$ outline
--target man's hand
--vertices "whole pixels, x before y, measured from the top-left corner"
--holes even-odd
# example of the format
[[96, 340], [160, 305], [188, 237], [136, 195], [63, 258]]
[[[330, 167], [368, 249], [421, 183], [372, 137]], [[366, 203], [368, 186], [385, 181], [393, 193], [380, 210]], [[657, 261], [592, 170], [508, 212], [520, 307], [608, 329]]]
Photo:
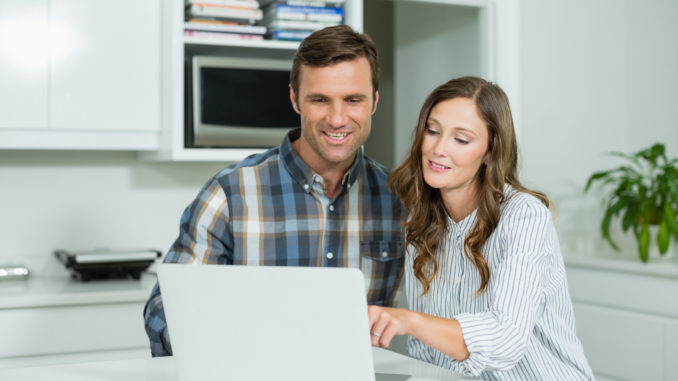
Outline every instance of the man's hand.
[[410, 334], [412, 326], [417, 317], [417, 313], [406, 309], [383, 307], [372, 305], [368, 306], [368, 312], [371, 340], [372, 345], [387, 348], [395, 335], [399, 335]]

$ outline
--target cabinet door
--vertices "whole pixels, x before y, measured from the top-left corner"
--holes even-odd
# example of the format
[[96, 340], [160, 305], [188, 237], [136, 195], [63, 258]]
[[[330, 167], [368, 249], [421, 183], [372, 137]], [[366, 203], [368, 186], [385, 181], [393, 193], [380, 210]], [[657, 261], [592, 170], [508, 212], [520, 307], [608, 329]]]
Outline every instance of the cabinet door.
[[48, 59], [47, 39], [48, 19], [48, 0], [32, 0], [8, 1], [2, 0], [0, 4], [0, 128], [18, 129], [47, 128], [47, 106], [48, 88], [47, 81]]
[[678, 380], [678, 321], [675, 322], [667, 323], [665, 360], [666, 368], [666, 373], [665, 380]]
[[50, 33], [52, 37], [50, 60], [50, 92], [49, 96], [50, 124], [52, 129], [112, 131], [155, 131], [159, 126], [160, 82], [160, 0], [50, 0]]
[[577, 330], [577, 334], [583, 345], [586, 356], [597, 378], [601, 376], [622, 380], [664, 380], [665, 319], [624, 310], [596, 306], [580, 303], [574, 303]]

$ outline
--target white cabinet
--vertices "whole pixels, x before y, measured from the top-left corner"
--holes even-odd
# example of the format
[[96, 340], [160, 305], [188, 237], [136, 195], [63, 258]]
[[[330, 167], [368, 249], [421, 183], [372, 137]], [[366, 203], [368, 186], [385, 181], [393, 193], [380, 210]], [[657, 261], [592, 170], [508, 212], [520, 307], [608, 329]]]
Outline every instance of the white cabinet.
[[0, 3], [0, 21], [1, 35], [0, 77], [3, 81], [0, 91], [0, 149], [156, 149], [160, 118], [160, 0], [92, 0], [32, 0], [27, 1], [4, 1]]
[[569, 286], [575, 310], [577, 333], [582, 342], [588, 360], [598, 379], [613, 380], [674, 380], [678, 379], [678, 307], [678, 263], [664, 263], [645, 264], [615, 259], [567, 258], [566, 262]]
[[155, 281], [155, 276], [144, 275], [141, 280], [116, 280], [94, 281], [84, 283], [71, 280], [65, 277], [0, 283], [0, 367], [30, 366], [81, 361], [108, 360], [119, 358], [150, 357], [150, 346], [144, 329], [143, 308]]
[[[47, 108], [48, 96], [48, 57], [47, 42], [48, 18], [48, 0], [34, 0], [10, 1], [2, 0], [0, 4], [0, 129], [13, 128], [20, 130], [38, 129], [47, 126], [48, 112]], [[0, 137], [0, 145], [5, 145]]]

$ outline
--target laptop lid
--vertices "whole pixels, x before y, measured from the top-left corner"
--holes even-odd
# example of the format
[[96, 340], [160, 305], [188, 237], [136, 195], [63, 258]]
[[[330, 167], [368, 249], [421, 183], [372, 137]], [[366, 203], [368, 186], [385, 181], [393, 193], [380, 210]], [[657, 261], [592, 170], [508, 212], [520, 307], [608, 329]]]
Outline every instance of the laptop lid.
[[374, 375], [363, 274], [358, 269], [338, 268], [161, 264], [157, 270], [172, 347], [177, 363], [180, 380], [342, 380], [375, 380]]

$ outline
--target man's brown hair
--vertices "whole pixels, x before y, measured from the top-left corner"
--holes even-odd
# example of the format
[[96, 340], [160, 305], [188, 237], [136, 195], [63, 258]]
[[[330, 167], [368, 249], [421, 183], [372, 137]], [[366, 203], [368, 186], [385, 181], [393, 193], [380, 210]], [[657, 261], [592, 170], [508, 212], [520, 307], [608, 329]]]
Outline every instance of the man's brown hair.
[[378, 89], [379, 75], [379, 68], [378, 55], [375, 44], [368, 35], [355, 32], [352, 28], [346, 25], [337, 25], [316, 31], [302, 41], [295, 55], [290, 76], [290, 84], [297, 98], [302, 65], [314, 67], [321, 67], [333, 65], [341, 62], [354, 60], [363, 57], [367, 59], [370, 65], [373, 90], [373, 97]]

